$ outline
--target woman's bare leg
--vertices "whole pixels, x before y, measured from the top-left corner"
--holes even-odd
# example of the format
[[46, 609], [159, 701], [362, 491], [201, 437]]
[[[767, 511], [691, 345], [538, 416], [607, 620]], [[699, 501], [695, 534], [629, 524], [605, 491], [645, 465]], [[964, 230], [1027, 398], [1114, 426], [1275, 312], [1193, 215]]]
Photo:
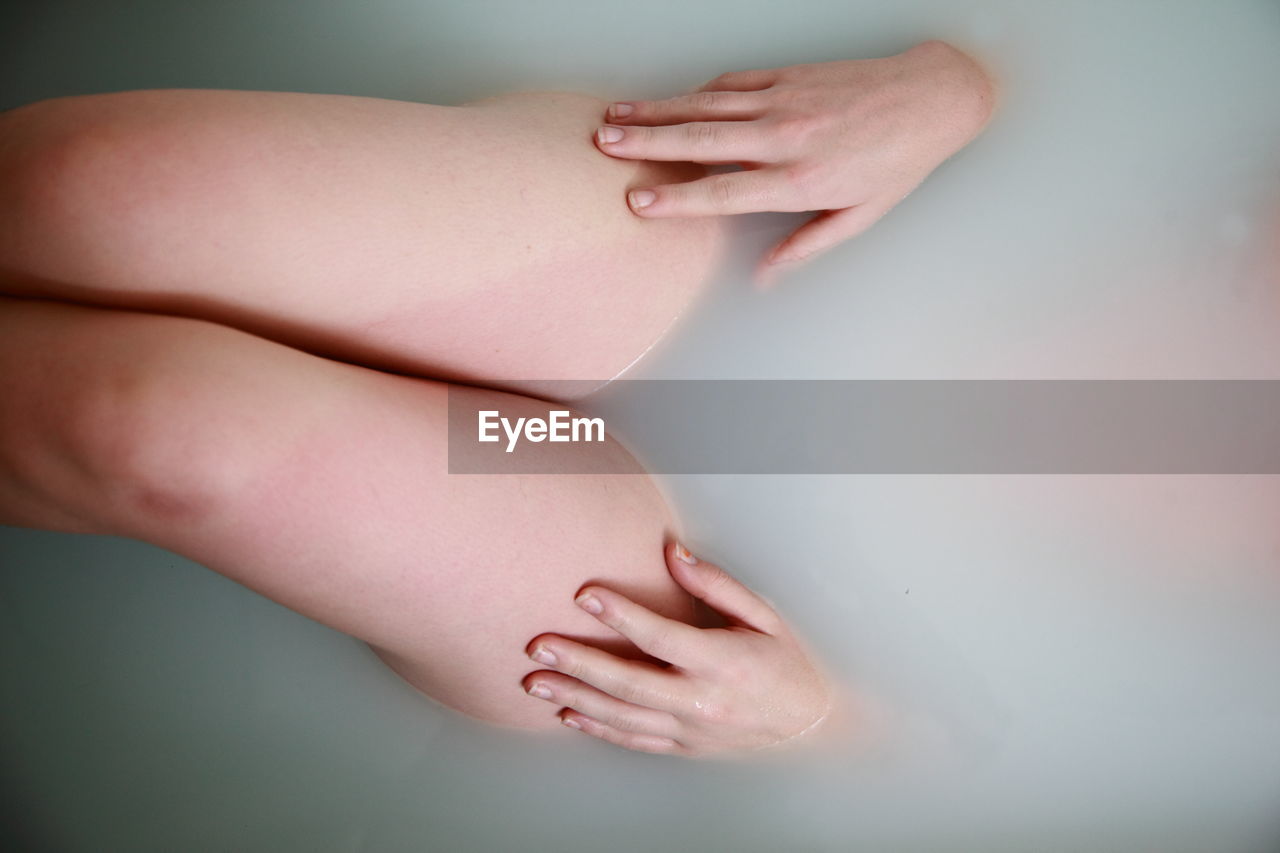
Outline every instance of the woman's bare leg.
[[600, 155], [590, 141], [606, 104], [592, 97], [560, 94], [517, 94], [456, 108], [355, 97], [272, 93], [168, 90], [54, 99], [0, 114], [0, 291], [211, 319], [320, 353], [403, 372], [538, 390], [538, 386], [503, 380], [608, 379], [624, 368], [659, 336], [709, 274], [719, 247], [719, 227], [714, 220], [658, 221], [634, 217], [623, 202], [626, 187], [692, 177], [700, 167], [623, 162]]
[[[662, 559], [668, 521], [661, 499], [644, 475], [463, 476], [446, 474], [446, 386], [332, 362], [204, 321], [0, 298], [0, 523], [141, 538], [194, 559], [285, 605], [372, 644], [409, 680], [442, 702], [486, 720], [533, 728], [558, 727], [555, 707], [524, 694], [520, 679], [538, 667], [523, 653], [529, 640], [547, 630], [624, 650], [619, 637], [574, 606], [573, 595], [586, 582], [602, 583], [679, 619], [692, 620], [691, 600], [672, 582]], [[592, 446], [618, 471], [626, 453], [612, 444]], [[492, 396], [495, 407], [519, 412], [521, 397], [476, 390]]]

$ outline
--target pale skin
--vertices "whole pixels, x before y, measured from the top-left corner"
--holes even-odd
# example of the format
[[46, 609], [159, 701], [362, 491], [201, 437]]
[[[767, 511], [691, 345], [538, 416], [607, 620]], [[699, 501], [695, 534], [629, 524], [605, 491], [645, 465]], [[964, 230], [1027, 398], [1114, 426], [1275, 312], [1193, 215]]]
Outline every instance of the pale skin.
[[[0, 117], [0, 289], [12, 296], [0, 300], [0, 521], [23, 526], [137, 537], [188, 556], [287, 606], [366, 641], [406, 680], [450, 707], [499, 724], [542, 730], [576, 722], [581, 732], [636, 749], [694, 756], [754, 749], [791, 740], [825, 717], [829, 693], [809, 654], [764, 603], [743, 611], [746, 591], [710, 565], [662, 558], [672, 527], [661, 498], [642, 474], [538, 477], [448, 475], [445, 460], [446, 384], [371, 370], [385, 367], [534, 391], [540, 378], [607, 379], [656, 337], [704, 279], [720, 246], [718, 225], [644, 222], [610, 200], [643, 177], [690, 175], [690, 167], [634, 166], [601, 159], [590, 148], [591, 126], [604, 103], [576, 96], [528, 95], [460, 108], [437, 108], [367, 99], [258, 93], [133, 93], [45, 102]], [[690, 593], [725, 615], [728, 627], [698, 628]], [[557, 672], [545, 671], [527, 655], [540, 648], [559, 651]], [[563, 697], [554, 707], [521, 691], [537, 682]], [[476, 389], [517, 413], [522, 398]], [[574, 605], [586, 591], [603, 604], [599, 615]], [[534, 161], [546, 171], [531, 182], [512, 178]], [[626, 465], [625, 451], [612, 444], [593, 450]], [[634, 663], [640, 648], [668, 665]]]
[[621, 660], [591, 646], [555, 635], [538, 636], [530, 645], [530, 658], [553, 669], [532, 673], [523, 680], [529, 694], [565, 708], [560, 717], [565, 725], [631, 750], [691, 756], [733, 754], [779, 746], [818, 733], [836, 705], [830, 689], [804, 647], [770, 605], [718, 567], [699, 559], [677, 542], [665, 549], [668, 569], [680, 586], [713, 608], [727, 623], [719, 629], [697, 628], [658, 614], [609, 588], [588, 584], [575, 599], [578, 606], [629, 640], [635, 647], [668, 666]]
[[[535, 667], [523, 650], [530, 639], [548, 628], [622, 654], [629, 650], [616, 634], [572, 604], [583, 583], [605, 584], [668, 616], [691, 622], [696, 617], [689, 597], [669, 577], [661, 557], [671, 524], [658, 492], [616, 443], [589, 447], [604, 466], [633, 475], [449, 475], [447, 460], [447, 385], [326, 360], [208, 321], [0, 297], [0, 475], [0, 520], [21, 526], [139, 538], [189, 557], [302, 614], [368, 642], [408, 681], [448, 706], [497, 724], [536, 729], [557, 728], [554, 711], [522, 692], [519, 680]], [[488, 404], [521, 413], [527, 398], [477, 389]]]
[[[5, 298], [0, 308], [5, 414], [0, 420], [0, 515], [10, 523], [77, 532], [135, 536], [187, 555], [295, 609], [365, 640], [408, 681], [446, 704], [491, 722], [533, 728], [564, 724], [631, 749], [695, 756], [761, 749], [819, 731], [832, 706], [830, 691], [806, 650], [769, 606], [717, 568], [668, 543], [670, 518], [644, 477], [449, 477], [442, 462], [445, 386], [316, 358], [299, 349], [372, 367], [541, 393], [556, 378], [607, 380], [662, 333], [712, 267], [720, 236], [716, 221], [661, 224], [661, 216], [689, 214], [658, 204], [644, 221], [609, 203], [612, 193], [679, 185], [700, 175], [691, 165], [632, 164], [590, 156], [591, 131], [605, 104], [583, 96], [525, 94], [452, 109], [347, 97], [216, 92], [140, 92], [43, 102], [0, 117], [0, 288], [11, 295], [83, 302], [97, 309]], [[722, 614], [725, 626], [697, 629], [689, 593]], [[512, 698], [517, 683], [536, 698]]]
[[454, 108], [357, 97], [281, 93], [166, 90], [54, 99], [0, 114], [0, 252], [2, 292], [211, 319], [319, 354], [399, 372], [540, 394], [562, 378], [602, 383], [614, 377], [661, 335], [698, 290], [718, 259], [721, 223], [642, 222], [606, 193], [656, 179], [677, 180], [702, 173], [690, 164], [637, 164], [600, 158], [590, 140], [603, 101], [582, 95], [551, 93], [511, 95]]
[[[719, 570], [670, 544], [670, 520], [657, 491], [617, 444], [589, 448], [611, 474], [538, 476], [448, 474], [446, 385], [334, 362], [207, 321], [0, 297], [0, 509], [3, 523], [80, 533], [129, 536], [181, 553], [315, 620], [361, 638], [408, 682], [446, 705], [491, 723], [537, 730], [565, 726], [631, 749], [689, 756], [716, 755], [779, 745], [808, 732], [829, 713], [829, 688], [807, 651], [769, 606]], [[524, 397], [471, 388], [487, 405], [520, 415]], [[702, 628], [691, 594], [724, 616], [726, 627]], [[542, 671], [547, 651], [556, 655], [555, 672]], [[634, 660], [642, 651], [672, 666]]]
[[841, 61], [721, 74], [692, 93], [662, 100], [611, 103], [596, 134], [597, 147], [611, 158], [741, 165], [743, 170], [686, 181], [654, 183], [629, 189], [626, 200], [635, 214], [650, 220], [770, 211], [818, 211], [814, 217], [765, 253], [757, 271], [762, 282], [769, 283], [780, 268], [805, 261], [865, 231], [924, 180], [931, 171], [978, 135], [992, 115], [996, 96], [993, 81], [972, 58], [942, 41], [929, 41], [890, 58]]

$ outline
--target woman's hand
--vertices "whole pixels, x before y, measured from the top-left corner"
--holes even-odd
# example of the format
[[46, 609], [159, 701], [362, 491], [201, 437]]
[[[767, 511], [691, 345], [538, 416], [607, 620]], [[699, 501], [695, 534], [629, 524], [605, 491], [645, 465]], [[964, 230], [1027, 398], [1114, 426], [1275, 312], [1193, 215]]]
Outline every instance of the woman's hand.
[[700, 561], [675, 543], [665, 550], [669, 571], [681, 586], [719, 612], [730, 627], [703, 630], [659, 615], [612, 591], [594, 585], [583, 588], [575, 600], [583, 609], [630, 640], [640, 650], [670, 666], [623, 659], [593, 647], [551, 633], [537, 637], [528, 648], [529, 657], [550, 669], [530, 673], [523, 682], [528, 693], [564, 707], [560, 716], [565, 725], [626, 748], [640, 751], [695, 756], [764, 748], [785, 742], [816, 727], [829, 713], [832, 701], [827, 685], [801, 645], [766, 602], [714, 565]]
[[821, 211], [815, 218], [791, 234], [766, 257], [763, 267], [803, 260], [865, 230], [919, 184], [937, 166], [977, 135], [993, 112], [994, 84], [971, 58], [941, 41], [930, 41], [887, 59], [841, 61], [723, 74], [691, 94], [659, 101], [629, 101], [612, 104], [595, 138], [601, 151], [618, 158], [743, 165], [744, 171], [714, 175], [687, 183], [634, 189], [627, 195], [632, 211], [643, 217], [677, 217], [769, 211]]

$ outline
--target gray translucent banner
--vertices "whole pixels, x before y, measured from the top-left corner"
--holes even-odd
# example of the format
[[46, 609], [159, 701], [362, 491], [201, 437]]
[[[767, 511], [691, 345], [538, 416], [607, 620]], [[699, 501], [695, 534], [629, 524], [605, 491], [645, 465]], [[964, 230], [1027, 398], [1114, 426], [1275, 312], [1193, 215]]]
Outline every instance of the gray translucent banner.
[[[450, 393], [449, 465], [451, 473], [635, 473], [641, 469], [615, 443], [594, 441], [595, 418], [652, 473], [670, 474], [1280, 474], [1280, 381], [854, 381], [734, 380], [690, 381], [622, 380], [572, 407], [471, 388], [454, 388]], [[597, 383], [565, 383], [563, 399], [574, 399]]]

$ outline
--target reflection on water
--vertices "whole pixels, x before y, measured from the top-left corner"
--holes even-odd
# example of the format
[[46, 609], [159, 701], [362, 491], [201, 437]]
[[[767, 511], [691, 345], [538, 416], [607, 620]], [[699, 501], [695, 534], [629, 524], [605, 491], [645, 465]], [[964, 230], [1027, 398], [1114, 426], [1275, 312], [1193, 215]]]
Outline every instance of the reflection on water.
[[[1061, 849], [1263, 850], [1280, 835], [1280, 682], [1273, 663], [1280, 655], [1280, 482], [1271, 477], [670, 477], [662, 481], [694, 545], [778, 602], [844, 676], [891, 708], [891, 722], [875, 750], [809, 767], [691, 764], [620, 753], [578, 737], [538, 740], [475, 726], [422, 702], [360, 646], [186, 562], [137, 543], [3, 530], [3, 781], [17, 833], [52, 849], [189, 849], [192, 837], [214, 849], [328, 850], [677, 849], [1028, 849], [1052, 837]], [[455, 102], [512, 88], [570, 88], [621, 96], [658, 95], [688, 87], [727, 69], [893, 52], [926, 37], [949, 38], [980, 53], [1003, 80], [1001, 112], [986, 134], [867, 234], [761, 295], [747, 286], [750, 264], [796, 217], [758, 215], [737, 220], [735, 261], [632, 378], [1277, 378], [1280, 374], [1280, 100], [1280, 15], [1275, 4], [934, 2], [489, 3], [318, 3], [311, 6], [148, 3], [45, 3], [8, 30], [2, 107], [56, 94], [139, 87], [204, 86], [344, 92]]]

